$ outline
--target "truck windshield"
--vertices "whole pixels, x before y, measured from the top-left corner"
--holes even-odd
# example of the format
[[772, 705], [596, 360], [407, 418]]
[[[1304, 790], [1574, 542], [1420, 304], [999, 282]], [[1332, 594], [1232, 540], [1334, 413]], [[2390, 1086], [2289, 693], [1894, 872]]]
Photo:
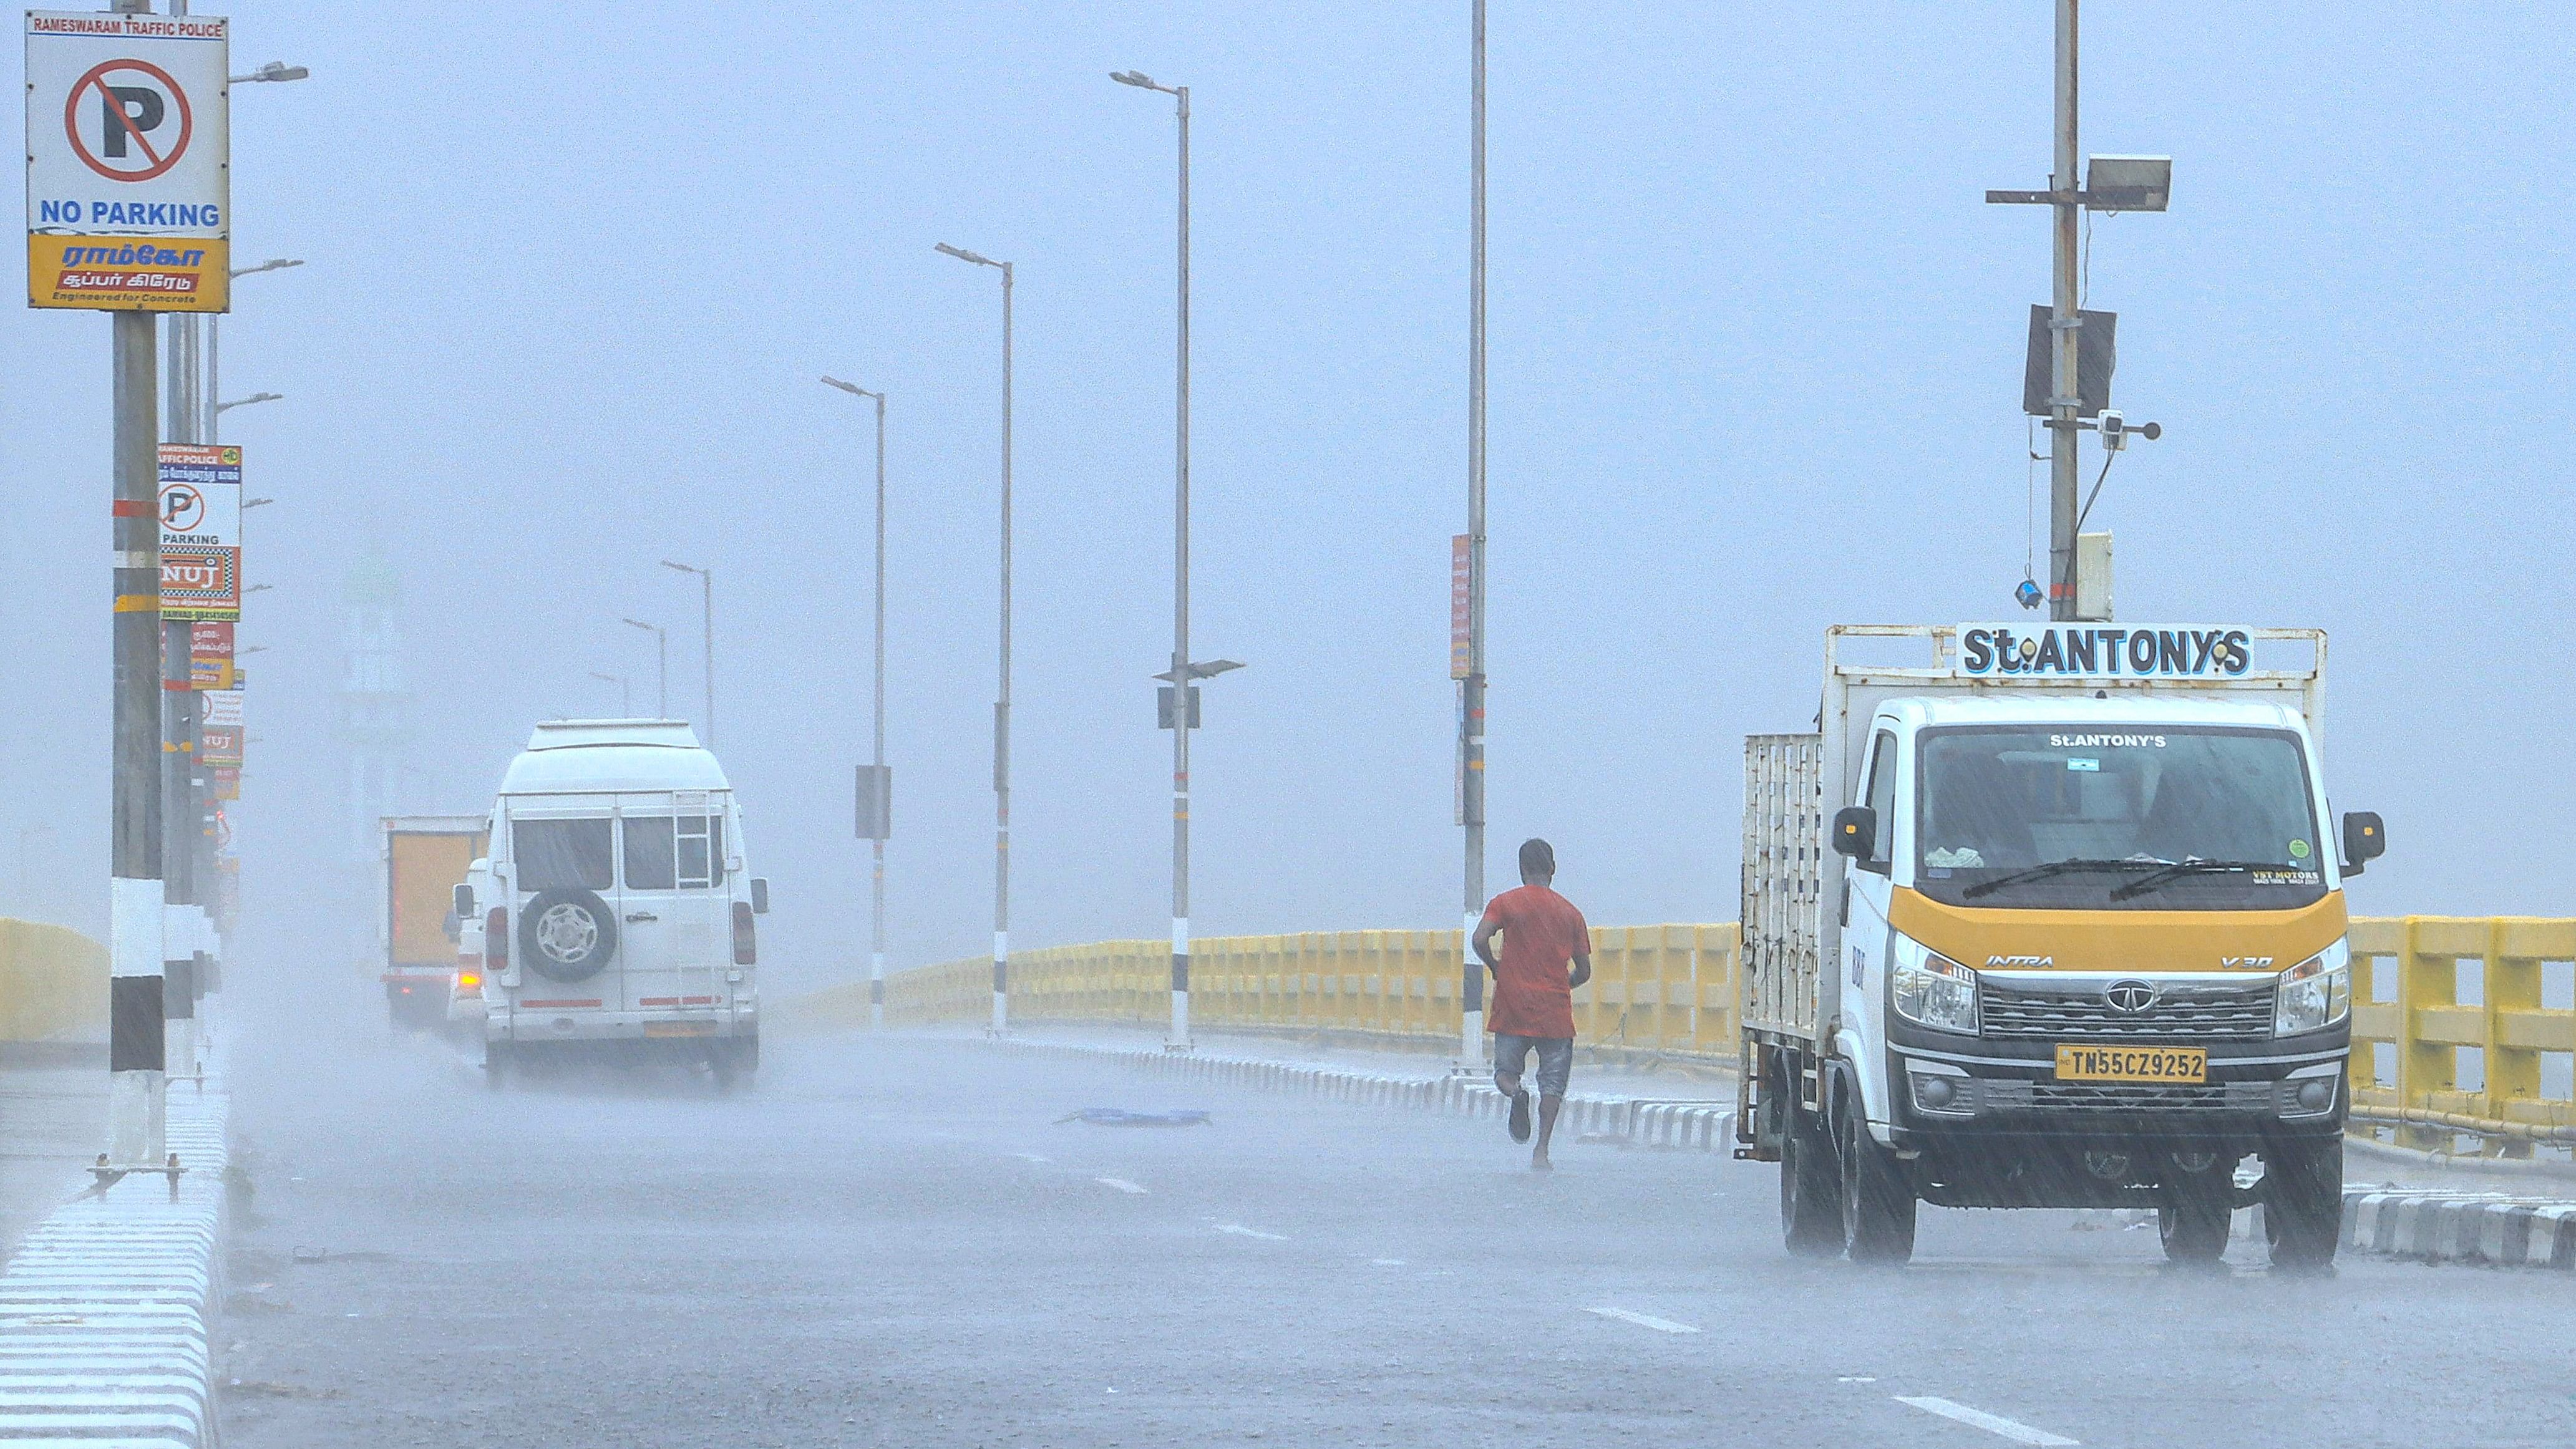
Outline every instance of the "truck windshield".
[[2082, 909], [2284, 909], [2313, 903], [2324, 894], [2320, 843], [2303, 754], [2297, 736], [2280, 730], [2174, 727], [2082, 730], [2045, 726], [1928, 728], [1920, 738], [1917, 882], [1924, 894], [1948, 903], [1984, 907]]

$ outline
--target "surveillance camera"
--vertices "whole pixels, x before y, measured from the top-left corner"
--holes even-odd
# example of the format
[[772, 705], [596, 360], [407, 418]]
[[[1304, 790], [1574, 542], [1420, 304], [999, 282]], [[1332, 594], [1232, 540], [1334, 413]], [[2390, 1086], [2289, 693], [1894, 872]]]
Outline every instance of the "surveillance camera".
[[2044, 600], [2043, 592], [2033, 579], [2026, 578], [2015, 589], [2015, 598], [2024, 609], [2037, 609]]
[[2123, 415], [2116, 411], [2106, 409], [2100, 413], [2098, 426], [2104, 449], [2115, 452], [2125, 449], [2128, 431]]

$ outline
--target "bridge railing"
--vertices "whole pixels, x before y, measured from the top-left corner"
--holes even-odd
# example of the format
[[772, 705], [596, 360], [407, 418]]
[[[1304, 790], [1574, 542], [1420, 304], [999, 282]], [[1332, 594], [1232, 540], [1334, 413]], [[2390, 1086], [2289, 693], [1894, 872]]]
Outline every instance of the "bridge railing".
[[2576, 1066], [2576, 919], [2409, 916], [2352, 921], [2354, 1050], [2351, 1065], [2352, 1102], [2362, 1113], [2423, 1114], [2400, 1132], [2406, 1140], [2428, 1143], [2444, 1134], [2443, 1116], [2519, 1126], [2544, 1139], [2576, 1135], [2576, 1104], [2564, 1095]]
[[[2355, 919], [2349, 935], [2354, 955], [2352, 1101], [2363, 1117], [2413, 1112], [2519, 1125], [2545, 1140], [2576, 1132], [2576, 1104], [2566, 1096], [2576, 1044], [2576, 919], [2405, 917]], [[1459, 931], [1317, 932], [1201, 939], [1192, 952], [1193, 1021], [1211, 1027], [1325, 1029], [1427, 1041], [1455, 1041], [1459, 1026]], [[1575, 993], [1577, 1030], [1585, 1045], [1735, 1060], [1738, 929], [1729, 923], [1598, 928], [1593, 932], [1595, 978]], [[1158, 1024], [1169, 1017], [1169, 952], [1159, 939], [1046, 948], [1013, 957], [1010, 1006], [1015, 1020]], [[990, 1014], [990, 962], [972, 958], [896, 973], [886, 980], [887, 1020], [907, 1024], [981, 1021]], [[866, 986], [862, 983], [805, 998], [796, 1014], [847, 1024], [866, 1020]], [[2409, 1140], [2431, 1141], [2449, 1124], [2427, 1118], [2402, 1127]]]

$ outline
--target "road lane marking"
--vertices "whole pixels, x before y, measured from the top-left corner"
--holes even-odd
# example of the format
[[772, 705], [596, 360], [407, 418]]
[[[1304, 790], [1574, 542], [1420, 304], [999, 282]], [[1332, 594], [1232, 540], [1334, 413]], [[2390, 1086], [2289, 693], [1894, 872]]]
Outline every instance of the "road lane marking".
[[1372, 1266], [1389, 1267], [1406, 1266], [1406, 1260], [1380, 1257], [1371, 1260]]
[[2036, 1446], [2075, 1446], [2081, 1442], [1941, 1398], [1926, 1396], [1896, 1396], [1896, 1401], [1941, 1417], [1982, 1429], [2017, 1443]]
[[1697, 1334], [1703, 1332], [1699, 1327], [1662, 1318], [1613, 1307], [1593, 1307], [1585, 1310], [1595, 1315], [1631, 1323], [1661, 1332], [1673, 1334]]
[[1103, 1176], [1095, 1178], [1096, 1183], [1130, 1194], [1143, 1195], [1148, 1193], [1148, 1189], [1131, 1181], [1119, 1178]]
[[1284, 1235], [1262, 1231], [1240, 1224], [1218, 1224], [1216, 1230], [1221, 1233], [1268, 1241], [1288, 1241]]
[[1026, 1152], [1019, 1152], [1012, 1155], [1022, 1160], [1036, 1164], [1045, 1164], [1051, 1162], [1050, 1158], [1044, 1155]]

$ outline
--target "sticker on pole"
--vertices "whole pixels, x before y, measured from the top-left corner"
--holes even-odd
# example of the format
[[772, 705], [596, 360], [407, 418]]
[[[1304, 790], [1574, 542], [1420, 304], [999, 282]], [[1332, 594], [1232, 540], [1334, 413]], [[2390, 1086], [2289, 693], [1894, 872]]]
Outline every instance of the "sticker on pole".
[[165, 619], [237, 621], [241, 602], [241, 513], [242, 448], [234, 445], [163, 444], [159, 446], [159, 496], [161, 584], [161, 613]]
[[28, 11], [26, 33], [29, 302], [33, 307], [196, 312], [227, 311], [229, 290], [228, 21], [219, 17]]

